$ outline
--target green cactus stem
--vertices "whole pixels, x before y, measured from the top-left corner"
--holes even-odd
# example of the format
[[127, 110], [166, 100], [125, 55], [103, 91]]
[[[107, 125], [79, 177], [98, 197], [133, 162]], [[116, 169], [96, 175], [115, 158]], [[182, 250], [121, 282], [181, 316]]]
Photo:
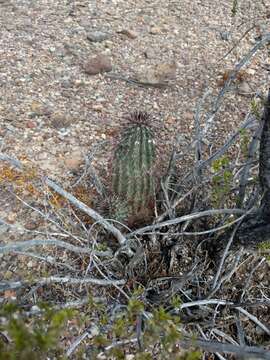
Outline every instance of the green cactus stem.
[[153, 133], [150, 127], [141, 121], [146, 118], [141, 114], [136, 114], [133, 120], [140, 120], [130, 125], [123, 134], [122, 138], [115, 151], [113, 164], [112, 185], [113, 195], [117, 200], [117, 208], [115, 213], [122, 214], [125, 220], [136, 219], [141, 216], [148, 214], [153, 210], [155, 195], [155, 187], [153, 175], [153, 168], [155, 160], [155, 147]]

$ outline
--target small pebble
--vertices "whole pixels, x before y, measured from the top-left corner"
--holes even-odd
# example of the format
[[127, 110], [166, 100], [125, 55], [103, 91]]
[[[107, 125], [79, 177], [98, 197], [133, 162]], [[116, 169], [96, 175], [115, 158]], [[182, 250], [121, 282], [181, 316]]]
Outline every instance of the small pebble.
[[94, 75], [105, 72], [108, 72], [112, 70], [112, 66], [110, 58], [108, 56], [100, 54], [101, 55], [95, 56], [97, 57], [92, 58], [86, 62], [85, 61], [84, 67], [84, 71], [89, 75]]
[[110, 34], [100, 31], [90, 31], [92, 32], [88, 32], [87, 37], [88, 40], [92, 42], [101, 42], [106, 40], [110, 38]]

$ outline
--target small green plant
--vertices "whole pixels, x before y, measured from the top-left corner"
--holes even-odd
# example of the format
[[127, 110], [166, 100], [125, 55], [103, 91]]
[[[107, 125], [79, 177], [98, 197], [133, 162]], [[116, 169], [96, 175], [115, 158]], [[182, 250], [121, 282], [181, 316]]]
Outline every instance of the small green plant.
[[240, 148], [242, 153], [246, 158], [248, 154], [248, 148], [250, 140], [250, 138], [248, 134], [246, 129], [241, 129], [239, 133], [240, 133]]
[[230, 161], [228, 157], [225, 156], [221, 158], [214, 161], [212, 165], [212, 170], [216, 175], [213, 176], [212, 183], [213, 183], [212, 194], [213, 205], [218, 207], [221, 203], [229, 193], [231, 189], [231, 184], [233, 176], [232, 172], [229, 168]]
[[264, 257], [265, 255], [266, 260], [270, 263], [270, 241], [267, 241], [263, 242], [258, 245], [258, 249], [261, 253]]
[[0, 332], [6, 332], [11, 340], [11, 342], [7, 344], [0, 340], [0, 360], [38, 360], [47, 359], [50, 354], [57, 355], [57, 359], [64, 359], [63, 353], [59, 346], [59, 343], [62, 332], [68, 320], [75, 315], [73, 310], [65, 310], [55, 311], [46, 306], [40, 306], [42, 313], [40, 317], [34, 319], [34, 321], [25, 321], [22, 311], [12, 304], [8, 304], [1, 309], [0, 316], [6, 320], [2, 323], [0, 323]]
[[171, 305], [175, 308], [179, 308], [182, 302], [182, 301], [179, 295], [176, 295], [172, 297], [171, 301]]
[[232, 8], [231, 13], [232, 11], [232, 15], [233, 17], [236, 16], [238, 9], [238, 0], [233, 0]]
[[[99, 325], [97, 329], [104, 329], [95, 333], [87, 343], [87, 348], [91, 347], [91, 359], [100, 359], [101, 352], [109, 359], [121, 360], [126, 358], [127, 353], [134, 354], [134, 359], [139, 360], [153, 359], [153, 349], [158, 349], [157, 360], [197, 360], [201, 359], [201, 354], [193, 348], [186, 351], [180, 349], [179, 340], [181, 339], [180, 318], [172, 314], [162, 306], [153, 310], [150, 317], [141, 298], [143, 288], [134, 289], [128, 302], [112, 316], [111, 310], [90, 296], [83, 317], [75, 310], [56, 310], [45, 304], [39, 304], [40, 314], [29, 317], [20, 309], [13, 304], [4, 305], [0, 311], [0, 360], [40, 360], [53, 359], [66, 360], [65, 354], [66, 348], [61, 348], [61, 338], [66, 336], [66, 329], [69, 320], [79, 320], [80, 324], [85, 322], [89, 325], [96, 321]], [[85, 359], [85, 345], [83, 341], [74, 352], [72, 359]], [[1, 334], [6, 333], [11, 342], [5, 343], [2, 339]], [[181, 300], [176, 296], [172, 302], [178, 306]]]
[[[142, 321], [142, 326], [140, 332], [140, 349], [137, 348], [137, 343], [134, 351], [136, 360], [147, 360], [153, 358], [152, 349], [158, 347], [159, 354], [157, 359], [172, 360], [197, 360], [201, 359], [201, 353], [195, 350], [183, 351], [179, 352], [179, 348], [178, 343], [181, 338], [180, 325], [180, 317], [171, 315], [164, 307], [159, 307], [153, 311], [152, 316], [150, 319]], [[114, 340], [124, 344], [134, 339], [135, 334], [138, 334], [138, 330], [137, 326], [138, 316], [143, 316], [144, 310], [144, 304], [134, 296], [129, 300], [126, 310], [124, 310], [118, 315], [113, 324], [112, 333]], [[109, 354], [117, 359], [124, 359], [123, 354], [123, 349], [122, 345], [113, 347]]]
[[262, 107], [262, 102], [261, 100], [257, 100], [253, 98], [251, 101], [250, 108], [251, 106], [251, 113], [259, 120], [261, 119]]

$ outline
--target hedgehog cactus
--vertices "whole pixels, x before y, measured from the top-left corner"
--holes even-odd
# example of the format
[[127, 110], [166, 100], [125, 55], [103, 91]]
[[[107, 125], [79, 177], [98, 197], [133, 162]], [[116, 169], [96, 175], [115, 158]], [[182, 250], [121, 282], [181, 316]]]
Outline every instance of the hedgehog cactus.
[[147, 114], [137, 113], [130, 118], [130, 123], [122, 135], [121, 140], [115, 150], [113, 165], [112, 184], [113, 198], [114, 196], [113, 207], [114, 217], [122, 221], [126, 220], [129, 224], [139, 222], [149, 217], [153, 211], [155, 195], [155, 190], [153, 174], [153, 168], [155, 160], [155, 148], [152, 130], [148, 124], [148, 118]]

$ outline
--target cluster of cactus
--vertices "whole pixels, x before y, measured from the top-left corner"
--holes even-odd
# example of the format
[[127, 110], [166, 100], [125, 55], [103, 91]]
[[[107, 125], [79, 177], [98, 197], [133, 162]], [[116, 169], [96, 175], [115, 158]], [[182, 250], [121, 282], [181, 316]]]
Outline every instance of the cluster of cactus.
[[153, 174], [153, 170], [155, 159], [155, 148], [153, 132], [148, 122], [149, 120], [147, 114], [136, 113], [130, 118], [130, 122], [123, 133], [120, 141], [115, 150], [113, 163], [112, 176], [112, 188], [113, 198], [112, 205], [114, 218], [120, 221], [125, 221], [129, 223], [133, 223], [147, 218], [153, 211], [155, 200], [155, 184]]

